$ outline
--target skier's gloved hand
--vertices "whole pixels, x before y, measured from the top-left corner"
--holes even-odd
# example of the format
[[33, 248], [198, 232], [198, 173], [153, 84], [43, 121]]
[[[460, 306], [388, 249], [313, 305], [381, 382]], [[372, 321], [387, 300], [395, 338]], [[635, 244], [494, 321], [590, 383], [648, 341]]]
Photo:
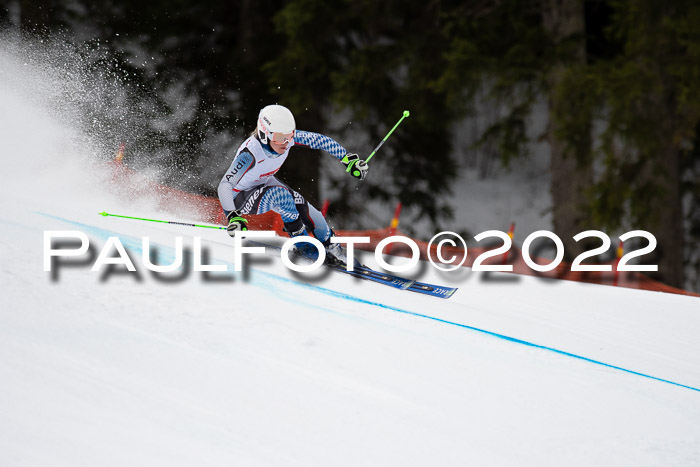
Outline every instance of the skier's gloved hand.
[[346, 172], [348, 172], [354, 177], [362, 181], [366, 176], [367, 172], [369, 168], [368, 164], [364, 160], [360, 160], [358, 154], [348, 153], [343, 158], [341, 161], [346, 167]]
[[231, 237], [235, 236], [235, 233], [241, 231], [248, 231], [247, 225], [248, 221], [242, 217], [240, 215], [237, 211], [231, 211], [227, 217], [229, 221], [227, 228], [227, 232]]

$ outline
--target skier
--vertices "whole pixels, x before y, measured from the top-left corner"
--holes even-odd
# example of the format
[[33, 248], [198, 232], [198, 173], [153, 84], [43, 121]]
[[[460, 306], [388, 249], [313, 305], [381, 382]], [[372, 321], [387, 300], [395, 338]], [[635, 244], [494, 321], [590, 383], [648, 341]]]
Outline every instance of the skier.
[[[290, 237], [313, 234], [326, 248], [327, 262], [346, 262], [340, 244], [330, 242], [333, 232], [320, 212], [301, 195], [276, 178], [275, 174], [286, 160], [292, 147], [296, 145], [325, 150], [341, 162], [352, 176], [360, 180], [364, 180], [369, 166], [355, 154], [347, 152], [338, 142], [322, 134], [298, 130], [292, 112], [282, 105], [268, 105], [259, 112], [256, 130], [241, 144], [231, 165], [218, 186], [218, 196], [228, 220], [227, 233], [233, 237], [237, 231], [247, 231], [247, 220], [240, 216], [248, 214], [261, 214], [272, 210], [279, 214]], [[316, 250], [310, 243], [299, 242], [296, 249], [304, 255]]]

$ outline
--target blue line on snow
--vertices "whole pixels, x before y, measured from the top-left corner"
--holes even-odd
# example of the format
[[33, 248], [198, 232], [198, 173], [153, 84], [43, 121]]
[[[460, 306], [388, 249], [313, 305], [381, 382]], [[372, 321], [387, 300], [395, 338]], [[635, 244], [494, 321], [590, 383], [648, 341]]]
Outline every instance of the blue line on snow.
[[298, 284], [321, 292], [325, 294], [339, 298], [353, 301], [378, 307], [400, 313], [427, 319], [447, 324], [474, 331], [507, 341], [526, 346], [548, 351], [587, 362], [639, 376], [700, 392], [700, 389], [690, 386], [656, 377], [578, 355], [558, 349], [537, 344], [490, 331], [456, 322], [446, 320], [406, 310], [381, 303], [360, 298], [330, 289], [324, 288], [313, 284], [301, 283], [265, 272], [261, 271], [256, 272], [270, 276], [278, 280]]
[[[341, 292], [311, 284], [296, 281], [259, 270], [254, 271], [271, 279], [298, 285], [315, 290], [330, 296], [374, 306], [396, 312], [459, 327], [477, 332], [514, 343], [551, 352], [568, 357], [650, 379], [699, 392], [700, 389], [690, 386], [624, 368], [565, 351], [497, 333], [464, 324], [414, 312], [357, 297]], [[82, 227], [100, 236], [110, 236], [113, 232], [94, 226], [84, 224], [41, 212], [36, 213], [64, 222]], [[141, 247], [137, 242], [127, 236], [129, 245], [140, 251]]]

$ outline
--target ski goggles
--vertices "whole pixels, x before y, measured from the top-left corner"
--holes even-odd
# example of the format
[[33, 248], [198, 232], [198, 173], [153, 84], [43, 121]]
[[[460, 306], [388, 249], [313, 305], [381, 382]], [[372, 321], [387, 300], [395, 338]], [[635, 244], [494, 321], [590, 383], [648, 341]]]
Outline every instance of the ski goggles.
[[271, 138], [270, 136], [271, 141], [276, 143], [277, 144], [285, 144], [293, 142], [295, 131], [290, 132], [292, 133], [271, 133]]

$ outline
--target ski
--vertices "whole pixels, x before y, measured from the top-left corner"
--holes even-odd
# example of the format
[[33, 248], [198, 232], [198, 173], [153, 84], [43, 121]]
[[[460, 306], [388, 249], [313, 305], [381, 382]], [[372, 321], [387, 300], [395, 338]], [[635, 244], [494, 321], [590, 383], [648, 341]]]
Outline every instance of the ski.
[[[440, 286], [417, 281], [411, 281], [410, 285], [404, 289], [405, 290], [446, 299], [450, 298], [459, 288]], [[410, 279], [406, 279], [401, 277], [378, 272], [364, 265], [356, 265], [354, 269], [366, 273], [370, 272], [381, 274], [386, 278], [390, 278], [394, 280], [405, 281], [410, 281]]]
[[363, 265], [356, 264], [353, 271], [346, 270], [346, 264], [326, 264], [324, 265], [337, 272], [345, 274], [362, 279], [384, 284], [401, 290], [408, 290], [414, 285], [415, 281], [397, 276], [390, 275], [374, 270]]
[[[334, 271], [361, 279], [384, 285], [401, 290], [405, 290], [425, 295], [448, 299], [459, 289], [450, 287], [441, 286], [414, 280], [378, 271], [356, 262], [352, 271], [346, 270], [346, 265], [342, 263], [334, 264], [325, 263], [324, 266]], [[275, 256], [281, 256], [281, 247], [253, 240], [246, 240], [247, 243], [253, 246], [261, 246], [275, 251]], [[301, 256], [297, 256], [303, 260], [314, 262], [316, 258]]]
[[451, 297], [459, 288], [453, 287], [438, 286], [422, 283], [414, 282], [408, 290], [414, 292], [428, 295], [433, 296], [440, 298], [447, 299]]

